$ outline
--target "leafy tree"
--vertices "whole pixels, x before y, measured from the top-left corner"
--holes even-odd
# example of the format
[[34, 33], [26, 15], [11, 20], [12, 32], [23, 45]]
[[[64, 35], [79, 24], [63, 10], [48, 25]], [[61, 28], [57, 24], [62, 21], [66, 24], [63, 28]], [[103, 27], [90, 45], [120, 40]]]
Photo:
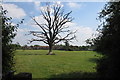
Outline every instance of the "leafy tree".
[[15, 50], [18, 49], [22, 49], [21, 45], [17, 43], [18, 44], [11, 44], [11, 48], [12, 46]]
[[11, 43], [12, 43], [12, 38], [13, 40], [16, 34], [17, 28], [18, 27], [21, 22], [22, 24], [22, 20], [19, 24], [13, 25], [12, 24], [12, 18], [11, 17], [7, 17], [6, 14], [7, 14], [7, 10], [3, 10], [2, 6], [1, 8], [0, 6], [1, 10], [0, 15], [1, 13], [0, 17], [1, 21], [0, 23], [2, 23], [2, 37], [1, 35], [2, 39], [2, 73], [5, 74], [10, 71], [13, 70], [14, 60], [13, 61], [14, 54], [14, 50], [15, 50]]
[[[41, 41], [44, 42], [44, 43], [49, 45], [49, 51], [48, 55], [51, 55], [52, 53], [52, 49], [54, 45], [62, 41], [71, 40], [75, 38], [75, 35], [72, 34], [74, 34], [76, 32], [70, 32], [72, 31], [65, 29], [69, 27], [67, 26], [66, 28], [65, 24], [72, 21], [73, 19], [74, 18], [70, 17], [70, 15], [72, 11], [68, 12], [69, 13], [64, 14], [64, 12], [62, 8], [62, 6], [55, 4], [57, 5], [51, 6], [49, 4], [45, 7], [47, 8], [43, 11], [41, 11], [41, 14], [44, 19], [46, 22], [47, 23], [42, 24], [38, 23], [36, 19], [33, 17], [32, 18], [33, 20], [36, 24], [37, 25], [42, 29], [39, 31], [31, 31], [31, 35], [32, 33], [34, 37], [35, 36], [39, 38], [40, 39], [33, 39], [29, 42], [37, 41]], [[64, 33], [64, 35], [61, 35], [61, 33]], [[72, 35], [74, 35], [72, 37], [71, 35]]]
[[102, 23], [99, 27], [98, 29], [99, 33], [99, 36], [93, 40], [94, 44], [96, 47], [96, 49], [95, 50], [102, 54], [103, 54], [103, 58], [101, 58], [98, 62], [97, 67], [97, 71], [100, 76], [104, 78], [119, 78], [120, 75], [118, 74], [120, 70], [120, 21], [119, 23], [120, 19], [120, 1], [118, 2], [109, 2], [105, 5], [104, 9], [100, 12], [99, 18]]

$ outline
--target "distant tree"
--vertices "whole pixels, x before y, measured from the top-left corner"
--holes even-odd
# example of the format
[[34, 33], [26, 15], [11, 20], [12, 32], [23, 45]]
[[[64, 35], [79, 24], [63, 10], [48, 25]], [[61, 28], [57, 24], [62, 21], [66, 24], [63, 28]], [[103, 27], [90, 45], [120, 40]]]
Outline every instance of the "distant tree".
[[[54, 45], [62, 41], [66, 41], [67, 39], [67, 41], [72, 40], [75, 38], [75, 35], [72, 34], [74, 34], [76, 32], [70, 32], [72, 31], [65, 29], [69, 27], [67, 26], [65, 26], [65, 24], [72, 21], [73, 19], [74, 18], [70, 17], [70, 15], [72, 11], [68, 12], [69, 13], [64, 14], [64, 12], [62, 8], [63, 7], [57, 4], [53, 6], [52, 7], [48, 4], [46, 7], [47, 8], [43, 11], [41, 11], [42, 16], [46, 22], [47, 23], [42, 24], [38, 23], [38, 22], [33, 16], [32, 18], [36, 24], [37, 25], [42, 29], [39, 31], [31, 31], [29, 32], [40, 39], [33, 39], [29, 42], [37, 41], [41, 41], [44, 42], [44, 43], [49, 45], [49, 50], [48, 55], [51, 55], [52, 53], [52, 49]], [[64, 35], [61, 35], [61, 33], [64, 33]], [[53, 9], [53, 13], [51, 9], [51, 8]], [[74, 35], [72, 37], [71, 35], [72, 35]]]
[[79, 46], [79, 50], [86, 51], [84, 50], [88, 50], [88, 46]]
[[65, 48], [68, 52], [69, 48], [69, 43], [66, 39], [65, 44]]
[[22, 47], [23, 51], [24, 50], [28, 49], [28, 47], [29, 46], [25, 45], [23, 46]]
[[38, 46], [39, 47], [41, 45], [35, 45], [33, 46]]
[[87, 50], [95, 50], [96, 46], [95, 46], [93, 41], [95, 40], [93, 39], [87, 39], [85, 42], [89, 45], [85, 46], [87, 47]]
[[102, 54], [103, 54], [103, 58], [101, 58], [98, 62], [97, 67], [97, 71], [100, 76], [104, 78], [113, 78], [111, 79], [117, 78], [115, 79], [119, 78], [120, 74], [119, 75], [120, 71], [120, 1], [118, 2], [109, 2], [105, 5], [104, 9], [100, 12], [99, 18], [102, 23], [99, 27], [98, 29], [99, 33], [98, 37], [93, 40], [94, 44], [96, 47], [96, 49], [95, 50]]
[[11, 44], [11, 48], [12, 47], [16, 50], [17, 49], [21, 49], [21, 45], [19, 44]]
[[[16, 34], [17, 28], [19, 25], [20, 24], [12, 25], [12, 20], [11, 22], [12, 18], [11, 17], [7, 17], [6, 14], [7, 14], [7, 10], [3, 10], [2, 6], [0, 6], [1, 12], [0, 13], [0, 17], [1, 21], [0, 19], [1, 22], [0, 22], [2, 25], [2, 73], [5, 74], [10, 71], [13, 70], [14, 58], [13, 60], [14, 54], [14, 50], [15, 50], [13, 46], [12, 45], [12, 38], [13, 40]], [[21, 21], [20, 23], [22, 23]]]

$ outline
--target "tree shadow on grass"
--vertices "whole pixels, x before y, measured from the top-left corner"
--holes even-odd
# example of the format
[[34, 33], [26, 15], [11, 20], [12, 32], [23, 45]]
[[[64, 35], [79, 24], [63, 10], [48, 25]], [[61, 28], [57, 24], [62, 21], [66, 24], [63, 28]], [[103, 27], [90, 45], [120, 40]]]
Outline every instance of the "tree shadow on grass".
[[34, 54], [16, 54], [19, 55], [30, 55], [28, 56], [33, 55], [47, 55], [45, 54], [36, 53]]
[[98, 77], [97, 73], [93, 72], [73, 72], [69, 73], [65, 73], [56, 75], [52, 75], [51, 78], [47, 79], [48, 80], [68, 80], [66, 79], [73, 80], [98, 80], [99, 79], [99, 75]]
[[[46, 55], [48, 54], [43, 54], [37, 53], [39, 54], [35, 53], [37, 54], [16, 54], [19, 55]], [[52, 54], [55, 55], [57, 54]]]

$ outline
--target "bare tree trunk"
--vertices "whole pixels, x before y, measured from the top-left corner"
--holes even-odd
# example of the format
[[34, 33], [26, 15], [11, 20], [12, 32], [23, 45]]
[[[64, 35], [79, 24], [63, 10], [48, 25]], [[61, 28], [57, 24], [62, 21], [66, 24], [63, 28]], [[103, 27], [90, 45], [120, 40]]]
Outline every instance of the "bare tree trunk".
[[53, 45], [49, 45], [49, 51], [47, 55], [53, 55], [52, 49]]

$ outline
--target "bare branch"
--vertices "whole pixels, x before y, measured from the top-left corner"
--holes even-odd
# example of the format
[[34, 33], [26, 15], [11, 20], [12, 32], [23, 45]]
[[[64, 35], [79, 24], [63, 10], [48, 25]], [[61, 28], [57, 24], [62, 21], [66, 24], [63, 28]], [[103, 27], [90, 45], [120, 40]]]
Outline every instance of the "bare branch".
[[43, 30], [44, 34], [49, 41], [49, 38], [47, 34], [47, 31], [46, 31], [44, 26], [42, 26], [33, 18], [32, 18], [39, 27]]
[[55, 39], [59, 41], [55, 42], [55, 44], [59, 43], [59, 42], [67, 40], [68, 41], [75, 39], [76, 38], [75, 34], [73, 37], [68, 37], [71, 35], [76, 33], [76, 30], [75, 32], [71, 32], [66, 35], [65, 37], [61, 38], [57, 38]]
[[28, 41], [30, 42], [28, 43], [31, 43], [35, 41], [41, 41], [47, 44], [49, 43], [44, 39], [32, 39]]
[[[41, 31], [30, 31], [30, 33], [34, 36], [38, 37], [40, 39], [33, 39], [29, 42], [38, 41], [42, 41], [47, 44], [48, 44], [50, 49], [49, 50], [51, 51], [53, 45], [60, 42], [60, 41], [64, 41], [68, 40], [69, 41], [73, 40], [76, 36], [75, 35], [74, 36], [75, 32], [70, 32], [70, 30], [65, 29], [69, 27], [67, 26], [66, 28], [65, 24], [72, 21], [73, 19], [71, 16], [70, 18], [70, 14], [73, 12], [71, 11], [69, 12], [65, 14], [64, 15], [64, 11], [63, 11], [61, 6], [57, 5], [52, 7], [54, 11], [52, 13], [50, 9], [51, 9], [51, 6], [48, 5], [46, 10], [45, 11], [41, 11], [41, 13], [44, 19], [47, 23], [41, 24], [37, 22], [35, 18], [31, 17], [34, 22], [41, 28]], [[60, 34], [63, 33], [66, 35], [64, 37]]]

